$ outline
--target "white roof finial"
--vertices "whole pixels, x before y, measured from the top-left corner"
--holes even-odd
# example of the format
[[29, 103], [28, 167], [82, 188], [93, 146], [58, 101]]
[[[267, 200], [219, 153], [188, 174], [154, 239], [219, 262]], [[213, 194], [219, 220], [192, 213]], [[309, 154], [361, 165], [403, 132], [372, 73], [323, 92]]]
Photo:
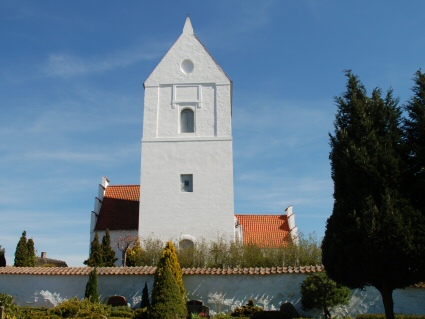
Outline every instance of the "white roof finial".
[[192, 24], [189, 15], [186, 19], [185, 26], [184, 24], [183, 34], [194, 34], [194, 32]]

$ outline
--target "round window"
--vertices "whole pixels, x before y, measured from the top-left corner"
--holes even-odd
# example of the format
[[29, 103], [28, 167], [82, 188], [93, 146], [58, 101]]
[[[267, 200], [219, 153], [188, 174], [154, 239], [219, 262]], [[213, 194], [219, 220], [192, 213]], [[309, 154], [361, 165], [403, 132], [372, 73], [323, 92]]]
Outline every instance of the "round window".
[[193, 62], [189, 59], [185, 59], [181, 64], [181, 70], [186, 74], [193, 72], [194, 66]]

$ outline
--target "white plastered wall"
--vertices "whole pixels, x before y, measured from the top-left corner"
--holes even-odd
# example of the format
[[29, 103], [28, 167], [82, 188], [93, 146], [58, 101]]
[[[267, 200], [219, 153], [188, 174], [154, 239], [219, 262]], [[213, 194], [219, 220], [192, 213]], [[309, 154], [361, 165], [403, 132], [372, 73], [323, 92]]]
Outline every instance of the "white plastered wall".
[[[184, 275], [183, 279], [187, 292], [187, 299], [201, 300], [213, 311], [229, 312], [232, 308], [246, 304], [249, 299], [253, 298], [259, 306], [269, 309], [278, 309], [283, 302], [291, 302], [303, 317], [311, 316], [320, 317], [320, 311], [302, 311], [300, 301], [300, 284], [305, 278], [305, 274], [281, 274], [279, 275]], [[52, 307], [57, 300], [69, 299], [74, 297], [83, 298], [88, 276], [68, 275], [32, 275], [0, 274], [0, 281], [1, 292], [12, 295], [19, 306], [43, 306]], [[141, 299], [142, 290], [146, 281], [150, 292], [152, 291], [153, 281], [153, 275], [107, 275], [98, 277], [98, 290], [104, 300], [113, 295], [121, 295], [126, 297], [131, 306], [137, 306]], [[335, 309], [334, 315], [345, 317], [349, 316], [353, 317], [361, 313], [384, 313], [381, 296], [377, 290], [370, 287], [364, 290], [354, 290], [350, 305]], [[425, 288], [407, 288], [394, 291], [394, 309], [396, 313], [411, 314], [425, 314]]]
[[[141, 185], [139, 227], [140, 237], [145, 238], [150, 236], [164, 240], [186, 238], [216, 240], [218, 236], [234, 240], [234, 206], [233, 159], [231, 104], [231, 81], [194, 34], [191, 23], [188, 17], [183, 33], [145, 82], [144, 121], [142, 145]], [[194, 125], [195, 129], [193, 133], [180, 133], [180, 113], [185, 107], [194, 111]], [[193, 174], [193, 192], [181, 192], [181, 175]], [[193, 67], [188, 73], [182, 65], [189, 60]]]

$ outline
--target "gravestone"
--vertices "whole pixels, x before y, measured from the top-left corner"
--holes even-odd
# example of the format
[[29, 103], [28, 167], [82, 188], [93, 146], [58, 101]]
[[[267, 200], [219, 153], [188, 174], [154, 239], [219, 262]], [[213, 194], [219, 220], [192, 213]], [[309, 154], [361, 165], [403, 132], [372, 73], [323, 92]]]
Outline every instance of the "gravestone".
[[202, 316], [203, 317], [209, 318], [209, 307], [205, 306], [204, 305], [202, 301], [196, 300], [191, 300], [187, 302], [187, 306], [188, 308], [189, 314], [198, 314]]
[[112, 296], [108, 298], [107, 304], [113, 306], [113, 307], [118, 306], [127, 306], [128, 304], [126, 298], [123, 296]]

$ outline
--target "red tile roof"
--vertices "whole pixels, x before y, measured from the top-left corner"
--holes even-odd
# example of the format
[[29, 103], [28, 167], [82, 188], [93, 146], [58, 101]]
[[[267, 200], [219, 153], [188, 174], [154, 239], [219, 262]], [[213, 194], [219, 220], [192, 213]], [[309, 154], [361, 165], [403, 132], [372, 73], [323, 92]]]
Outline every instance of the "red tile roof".
[[[184, 275], [262, 275], [285, 274], [304, 274], [324, 271], [324, 267], [319, 265], [320, 266], [307, 266], [285, 267], [250, 268], [183, 268], [182, 271]], [[0, 267], [0, 274], [33, 275], [89, 275], [93, 268], [91, 267], [9, 267]], [[138, 267], [97, 267], [97, 272], [99, 276], [112, 275], [154, 275], [156, 271], [156, 266], [140, 266]]]
[[139, 209], [140, 185], [111, 185], [107, 187], [96, 225], [94, 230], [106, 230], [107, 227], [110, 230], [125, 230], [138, 229], [139, 217]]
[[243, 230], [244, 244], [255, 244], [260, 246], [275, 247], [286, 245], [290, 240], [290, 231], [286, 215], [235, 215], [242, 226]]

